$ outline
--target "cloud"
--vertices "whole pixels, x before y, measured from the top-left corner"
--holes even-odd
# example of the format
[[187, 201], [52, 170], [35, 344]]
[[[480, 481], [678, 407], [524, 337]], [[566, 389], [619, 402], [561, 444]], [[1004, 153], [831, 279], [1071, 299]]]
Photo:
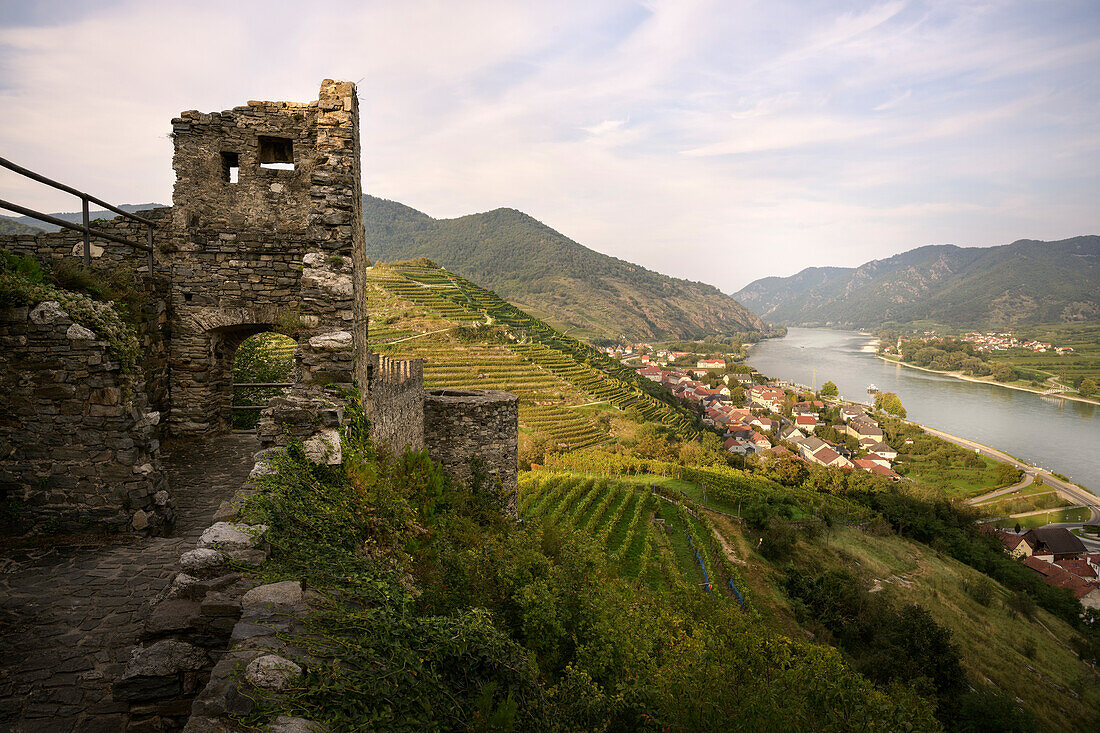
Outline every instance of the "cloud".
[[[753, 278], [827, 264], [852, 265], [926, 243], [995, 244], [1025, 236], [1051, 238], [1100, 231], [1100, 91], [1093, 72], [1100, 64], [1100, 14], [1087, 2], [1057, 3], [860, 2], [842, 13], [819, 3], [698, 0], [513, 2], [421, 0], [323, 3], [304, 13], [298, 3], [272, 2], [163, 4], [122, 0], [69, 15], [6, 16], [0, 31], [0, 151], [13, 160], [117, 202], [169, 201], [173, 182], [169, 120], [183, 109], [220, 110], [257, 98], [311, 100], [322, 77], [346, 78], [360, 83], [364, 189], [443, 217], [508, 206], [522, 209], [588, 246], [659, 270], [735, 290]], [[0, 196], [46, 210], [75, 209], [75, 201], [0, 174]]]

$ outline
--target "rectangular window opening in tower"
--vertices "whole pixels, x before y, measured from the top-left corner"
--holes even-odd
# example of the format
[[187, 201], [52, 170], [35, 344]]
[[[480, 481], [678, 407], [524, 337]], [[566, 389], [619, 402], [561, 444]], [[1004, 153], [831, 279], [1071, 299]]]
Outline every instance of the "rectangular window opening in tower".
[[231, 183], [237, 183], [239, 174], [239, 154], [235, 152], [221, 152], [222, 177], [224, 181]]
[[284, 170], [294, 170], [293, 141], [290, 139], [266, 136], [262, 135], [258, 137], [259, 148], [258, 161], [261, 168]]

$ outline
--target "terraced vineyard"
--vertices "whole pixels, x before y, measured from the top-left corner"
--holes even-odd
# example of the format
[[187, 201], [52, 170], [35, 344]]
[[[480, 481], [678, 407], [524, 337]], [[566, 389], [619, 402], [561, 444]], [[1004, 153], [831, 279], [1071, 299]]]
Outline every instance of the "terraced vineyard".
[[595, 448], [590, 450], [576, 451], [547, 458], [547, 469], [559, 471], [579, 471], [608, 477], [637, 478], [649, 474], [679, 479], [685, 483], [684, 489], [695, 502], [699, 500], [702, 488], [706, 488], [707, 508], [735, 515], [742, 509], [760, 503], [788, 505], [796, 518], [825, 516], [850, 524], [859, 524], [877, 518], [876, 512], [857, 502], [843, 496], [800, 486], [783, 486], [761, 476], [755, 476], [738, 469], [720, 466], [692, 467], [661, 461], [614, 454]]
[[540, 471], [520, 474], [520, 516], [527, 522], [545, 522], [573, 535], [579, 535], [607, 553], [624, 576], [634, 578], [654, 589], [696, 589], [722, 597], [737, 598], [732, 588], [744, 586], [736, 570], [721, 551], [709, 525], [682, 504], [677, 504], [636, 485], [593, 475]]
[[[666, 424], [688, 438], [697, 434], [688, 412], [653, 396], [661, 393], [661, 388], [586, 344], [559, 332], [488, 291], [444, 270], [428, 267], [395, 266], [370, 268], [368, 280], [391, 295], [428, 310], [435, 316], [458, 325], [490, 324], [505, 327], [511, 342], [505, 347], [529, 363], [579, 389], [591, 400], [607, 401], [619, 409], [635, 409], [646, 419]], [[483, 386], [470, 380], [470, 369], [464, 375], [468, 381], [453, 383], [460, 377], [460, 365], [426, 364], [426, 373], [440, 380], [435, 386]], [[523, 374], [502, 374], [498, 386], [535, 401], [538, 397], [523, 392], [537, 379], [525, 384]], [[400, 327], [382, 333], [391, 340], [380, 337], [378, 329], [372, 330], [372, 340], [382, 352], [386, 344], [403, 340]], [[520, 380], [513, 386], [507, 382], [512, 376]], [[565, 437], [571, 431], [562, 429], [561, 434]]]
[[549, 435], [557, 444], [567, 446], [571, 449], [577, 449], [603, 443], [607, 438], [607, 433], [600, 426], [577, 411], [553, 405], [520, 405], [520, 423]]

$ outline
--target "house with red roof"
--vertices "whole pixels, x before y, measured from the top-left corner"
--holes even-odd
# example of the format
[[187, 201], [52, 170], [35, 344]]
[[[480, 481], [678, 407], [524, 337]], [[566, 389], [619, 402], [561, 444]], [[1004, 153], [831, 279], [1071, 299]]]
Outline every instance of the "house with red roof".
[[794, 424], [796, 428], [804, 432], [811, 432], [815, 431], [819, 423], [817, 417], [813, 415], [799, 415], [794, 418]]
[[1056, 564], [1043, 561], [1034, 555], [1023, 560], [1025, 565], [1041, 575], [1043, 582], [1049, 585], [1067, 590], [1086, 607], [1100, 609], [1100, 583], [1088, 581], [1073, 574]]
[[747, 455], [755, 450], [747, 439], [736, 437], [731, 437], [724, 440], [723, 447], [729, 452], [741, 455]]
[[801, 459], [783, 446], [774, 446], [769, 450], [765, 451], [761, 457], [761, 459], [772, 460], [785, 457]]
[[825, 445], [809, 455], [808, 457], [811, 461], [827, 467], [848, 468], [852, 468], [853, 464], [846, 458], [837, 453], [832, 447]]
[[1002, 530], [998, 530], [996, 535], [1004, 547], [1006, 552], [1016, 558], [1024, 558], [1028, 557], [1032, 554], [1033, 550], [1032, 546], [1027, 540], [1025, 535], [1021, 534], [1010, 533]]
[[779, 422], [773, 419], [761, 417], [753, 417], [749, 424], [756, 427], [762, 431], [771, 431], [774, 433], [779, 427]]
[[769, 450], [772, 446], [769, 440], [764, 436], [757, 432], [753, 432], [750, 437], [749, 441], [759, 453], [759, 451]]
[[870, 470], [870, 473], [888, 478], [895, 481], [900, 480], [900, 475], [895, 472], [892, 468], [875, 464]]

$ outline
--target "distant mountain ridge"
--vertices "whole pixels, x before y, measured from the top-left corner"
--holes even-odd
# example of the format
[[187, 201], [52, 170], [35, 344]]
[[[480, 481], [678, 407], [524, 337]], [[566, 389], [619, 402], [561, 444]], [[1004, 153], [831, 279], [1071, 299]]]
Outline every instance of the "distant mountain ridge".
[[951, 325], [1011, 325], [1031, 323], [1073, 322], [1100, 319], [1100, 236], [1091, 235], [1050, 242], [1025, 240], [994, 247], [925, 246], [854, 268], [808, 268], [789, 278], [772, 277], [756, 280], [733, 296], [768, 322], [796, 325], [870, 328], [889, 322], [902, 323], [929, 321]]
[[0, 235], [8, 235], [31, 234], [39, 233], [43, 230], [16, 220], [12, 218], [0, 216]]
[[[13, 234], [34, 233], [38, 231], [54, 232], [59, 231], [60, 227], [26, 216], [11, 217], [7, 216], [0, 216], [0, 234]], [[137, 205], [129, 204], [121, 204], [118, 208], [129, 213], [134, 213], [149, 209], [162, 208], [165, 204], [151, 203]], [[79, 225], [82, 221], [82, 212], [56, 212], [49, 215]], [[89, 210], [89, 220], [102, 219], [110, 220], [118, 216], [113, 212], [101, 210]], [[18, 231], [19, 228], [7, 223], [9, 222], [25, 227], [22, 231]]]
[[425, 257], [493, 291], [564, 330], [589, 337], [626, 338], [634, 340], [693, 339], [765, 329], [764, 322], [740, 304], [711, 285], [670, 277], [589, 249], [522, 212], [506, 208], [450, 219], [435, 219], [401, 203], [363, 195], [363, 215], [368, 257], [388, 262]]

